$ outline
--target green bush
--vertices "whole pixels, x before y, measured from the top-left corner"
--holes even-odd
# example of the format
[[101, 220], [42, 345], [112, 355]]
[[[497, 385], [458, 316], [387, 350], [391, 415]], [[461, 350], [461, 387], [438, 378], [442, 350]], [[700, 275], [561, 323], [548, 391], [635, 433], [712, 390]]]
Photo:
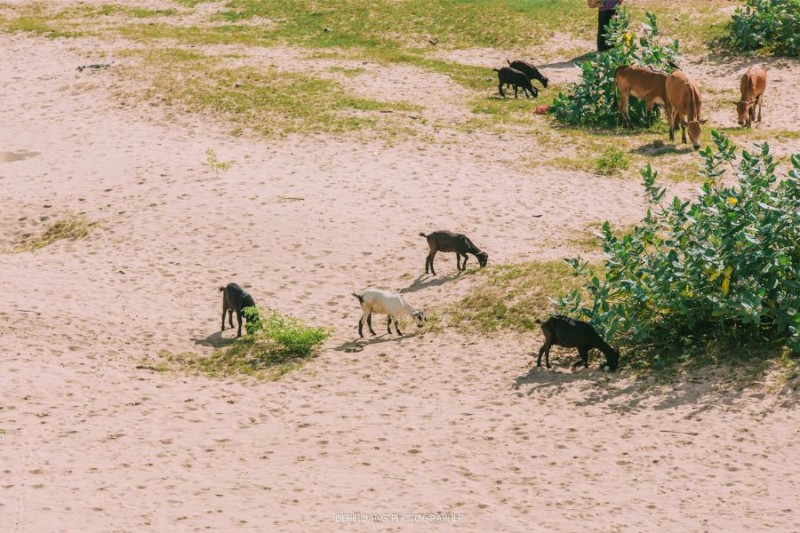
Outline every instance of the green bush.
[[616, 174], [620, 171], [628, 168], [628, 159], [625, 153], [613, 146], [606, 149], [595, 161], [595, 168], [599, 174], [610, 175]]
[[[559, 121], [572, 125], [611, 127], [619, 125], [621, 121], [618, 105], [614, 75], [616, 68], [625, 65], [636, 64], [667, 72], [674, 70], [674, 64], [679, 58], [679, 44], [676, 40], [664, 46], [657, 43], [659, 35], [656, 17], [653, 13], [646, 13], [647, 23], [643, 25], [643, 35], [637, 38], [630, 29], [631, 17], [626, 8], [620, 8], [609, 26], [609, 39], [613, 44], [612, 48], [602, 53], [595, 53], [580, 65], [582, 71], [580, 83], [569, 85], [566, 92], [559, 93], [555, 98], [550, 110]], [[646, 104], [638, 99], [630, 99], [629, 113], [633, 123], [641, 125], [646, 124]]]
[[[606, 222], [602, 230], [603, 249], [607, 256], [602, 273], [597, 273], [577, 259], [568, 259], [577, 274], [585, 277], [584, 291], [589, 294], [589, 304], [584, 306], [578, 289], [558, 301], [561, 312], [588, 319], [607, 336], [631, 343], [677, 341], [688, 335], [711, 335], [719, 338], [769, 338], [800, 352], [800, 225], [796, 222], [800, 208], [800, 154], [790, 157], [793, 167], [787, 179], [779, 181], [775, 174], [776, 165], [765, 142], [755, 154], [743, 150], [740, 157], [728, 138], [714, 131], [712, 135], [717, 149], [707, 147], [702, 153], [704, 182], [697, 200], [683, 202], [676, 197], [669, 203], [663, 203], [664, 189], [656, 185], [657, 173], [648, 165], [642, 172], [648, 210], [642, 221], [622, 237], [615, 236]], [[737, 183], [732, 186], [722, 185], [721, 178], [730, 168], [736, 173]]]
[[800, 57], [800, 0], [747, 0], [744, 7], [737, 7], [732, 16], [730, 40], [733, 45], [743, 51], [762, 50], [779, 55]]
[[324, 328], [306, 326], [303, 322], [296, 318], [281, 314], [273, 310], [269, 310], [262, 314], [256, 307], [248, 307], [243, 310], [246, 317], [248, 326], [247, 330], [248, 336], [253, 336], [255, 342], [260, 344], [264, 351], [276, 352], [299, 357], [305, 357], [310, 354], [314, 347], [327, 339], [330, 333]]

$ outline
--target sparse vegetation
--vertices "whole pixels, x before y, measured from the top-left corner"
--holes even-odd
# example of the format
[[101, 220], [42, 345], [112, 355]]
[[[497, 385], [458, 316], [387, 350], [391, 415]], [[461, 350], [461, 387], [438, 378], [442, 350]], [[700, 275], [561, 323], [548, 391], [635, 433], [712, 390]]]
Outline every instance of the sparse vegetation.
[[28, 252], [40, 249], [61, 240], [76, 240], [87, 236], [91, 230], [97, 223], [89, 220], [86, 216], [81, 214], [67, 213], [63, 217], [48, 225], [44, 232], [37, 234], [25, 235], [16, 245], [13, 250], [16, 252]]
[[318, 346], [331, 335], [330, 329], [308, 326], [298, 319], [270, 310], [260, 316], [258, 309], [250, 307], [244, 310], [247, 320], [247, 334], [225, 346], [221, 346], [208, 355], [199, 355], [189, 352], [177, 354], [161, 353], [156, 361], [146, 360], [139, 365], [157, 371], [180, 371], [195, 372], [213, 377], [236, 376], [249, 376], [263, 380], [277, 380], [287, 373], [304, 365], [315, 352]]
[[443, 320], [450, 325], [472, 332], [492, 332], [501, 330], [528, 331], [535, 327], [535, 319], [545, 317], [553, 311], [552, 296], [579, 287], [580, 281], [571, 274], [570, 270], [562, 261], [536, 262], [508, 265], [490, 266], [476, 273], [477, 285], [465, 298], [447, 307], [443, 314]]
[[206, 151], [207, 163], [214, 174], [218, 179], [220, 173], [225, 171], [229, 169], [229, 168], [236, 162], [232, 160], [228, 161], [220, 161], [217, 156], [216, 152], [213, 149], [209, 148]]
[[599, 174], [608, 175], [615, 175], [628, 168], [628, 159], [625, 153], [614, 146], [610, 146], [604, 150], [602, 154], [595, 160], [595, 169]]

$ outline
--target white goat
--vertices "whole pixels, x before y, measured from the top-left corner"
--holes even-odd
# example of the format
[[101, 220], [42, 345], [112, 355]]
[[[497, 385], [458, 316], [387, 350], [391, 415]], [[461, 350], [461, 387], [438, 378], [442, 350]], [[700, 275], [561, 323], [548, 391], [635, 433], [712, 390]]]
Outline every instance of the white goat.
[[364, 338], [363, 331], [363, 325], [366, 320], [371, 335], [376, 335], [371, 324], [371, 316], [373, 312], [388, 315], [387, 331], [391, 335], [391, 323], [394, 318], [395, 327], [398, 335], [402, 335], [398, 325], [397, 316], [408, 315], [416, 320], [417, 327], [421, 328], [426, 320], [423, 311], [412, 307], [398, 294], [374, 288], [369, 288], [359, 293], [352, 293], [359, 300], [363, 313], [358, 325], [360, 337]]

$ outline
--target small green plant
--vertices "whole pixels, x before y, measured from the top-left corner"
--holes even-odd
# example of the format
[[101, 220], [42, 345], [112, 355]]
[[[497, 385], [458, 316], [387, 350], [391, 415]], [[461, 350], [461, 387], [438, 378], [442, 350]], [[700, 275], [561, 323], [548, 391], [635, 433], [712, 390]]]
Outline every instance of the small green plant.
[[619, 172], [628, 168], [629, 164], [626, 154], [615, 147], [611, 146], [604, 150], [602, 154], [595, 160], [595, 170], [599, 173], [605, 175], [611, 175], [618, 174]]
[[777, 55], [790, 56], [795, 57], [800, 56], [800, 0], [747, 0], [744, 7], [737, 7], [732, 16], [730, 34], [729, 38], [733, 46], [744, 51], [760, 50]]
[[[655, 14], [648, 12], [646, 15], [648, 22], [643, 25], [643, 35], [637, 38], [630, 28], [632, 18], [626, 8], [620, 8], [609, 26], [609, 37], [613, 45], [612, 49], [592, 55], [580, 65], [582, 73], [580, 83], [569, 85], [565, 92], [560, 92], [555, 98], [550, 110], [559, 121], [572, 125], [611, 127], [618, 125], [621, 119], [618, 109], [618, 98], [614, 77], [617, 67], [627, 65], [636, 64], [667, 72], [673, 71], [675, 62], [679, 59], [678, 42], [674, 41], [664, 47], [658, 44], [659, 32]], [[628, 110], [633, 123], [641, 125], [646, 124], [646, 110], [645, 103], [637, 99], [632, 99]]]
[[90, 230], [98, 223], [89, 220], [85, 215], [79, 214], [70, 213], [50, 224], [42, 234], [34, 235], [28, 235], [19, 241], [13, 249], [17, 252], [27, 252], [37, 250], [49, 245], [59, 240], [74, 240], [85, 237], [89, 234]]
[[[575, 290], [558, 300], [561, 312], [587, 319], [606, 336], [634, 344], [682, 343], [691, 338], [756, 339], [780, 343], [795, 351], [800, 351], [800, 228], [796, 221], [800, 206], [800, 154], [790, 157], [793, 167], [787, 179], [778, 180], [775, 174], [776, 164], [765, 142], [755, 154], [744, 150], [739, 157], [735, 147], [725, 135], [712, 131], [716, 150], [708, 147], [701, 153], [704, 181], [699, 197], [692, 201], [673, 200], [664, 203], [665, 189], [656, 185], [657, 172], [649, 165], [642, 171], [645, 197], [649, 207], [642, 222], [621, 237], [612, 232], [608, 223], [603, 224], [604, 272], [598, 272], [577, 259], [566, 260], [585, 281], [582, 290]], [[737, 185], [723, 186], [722, 177], [730, 169], [736, 174]], [[585, 294], [589, 295], [587, 303], [582, 302]]]
[[145, 361], [139, 366], [157, 371], [176, 370], [187, 370], [213, 376], [248, 375], [259, 379], [276, 380], [289, 372], [302, 366], [314, 353], [317, 347], [330, 336], [331, 330], [324, 328], [308, 326], [296, 318], [284, 315], [274, 310], [269, 310], [262, 314], [255, 306], [243, 309], [247, 322], [247, 334], [228, 345], [216, 349], [209, 355], [197, 355], [192, 353], [170, 354], [162, 354], [160, 361]]
[[227, 170], [236, 162], [232, 160], [228, 161], [220, 161], [217, 156], [216, 152], [213, 149], [209, 148], [206, 151], [207, 163], [216, 177], [219, 178], [219, 173]]

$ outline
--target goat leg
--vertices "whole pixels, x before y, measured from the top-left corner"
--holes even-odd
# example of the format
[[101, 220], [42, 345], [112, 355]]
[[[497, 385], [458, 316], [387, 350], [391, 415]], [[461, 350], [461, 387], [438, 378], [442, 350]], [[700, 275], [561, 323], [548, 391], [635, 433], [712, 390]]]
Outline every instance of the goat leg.
[[[394, 322], [396, 331], [398, 336], [402, 336], [403, 335], [399, 328], [398, 322], [399, 321], [395, 318]], [[391, 331], [390, 332], [391, 334]]]
[[543, 353], [546, 357], [546, 367], [550, 369], [549, 356], [549, 346], [546, 342], [540, 349], [538, 354], [537, 365], [535, 366], [540, 367], [541, 365], [541, 360]]
[[[239, 309], [237, 309], [237, 322], [238, 324], [237, 337], [241, 337], [242, 325], [242, 311]], [[231, 323], [231, 327], [233, 327], [232, 325]]]
[[[392, 316], [390, 315], [388, 315], [387, 326], [387, 331], [391, 336], [391, 330]], [[397, 326], [396, 320], [395, 322], [395, 326]]]
[[372, 336], [375, 336], [376, 334], [372, 327], [371, 319], [372, 315], [372, 313], [370, 312], [367, 317], [367, 322], [368, 328]]

